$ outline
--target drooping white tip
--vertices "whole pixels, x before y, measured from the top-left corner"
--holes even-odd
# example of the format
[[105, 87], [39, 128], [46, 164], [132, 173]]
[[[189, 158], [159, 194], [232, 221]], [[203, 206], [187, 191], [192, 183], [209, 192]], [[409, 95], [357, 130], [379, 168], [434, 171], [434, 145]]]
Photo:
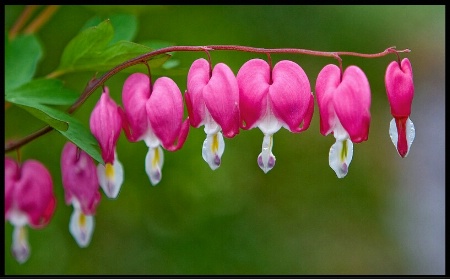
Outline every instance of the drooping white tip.
[[220, 167], [221, 161], [222, 156], [224, 151], [225, 145], [222, 133], [220, 131], [212, 134], [208, 134], [203, 144], [202, 149], [202, 155], [203, 159], [207, 162], [211, 169], [214, 170]]
[[155, 147], [150, 147], [145, 159], [145, 169], [148, 176], [152, 185], [154, 186], [160, 182], [162, 178], [162, 168], [164, 160], [164, 156], [162, 148], [159, 145]]
[[[390, 122], [389, 131], [390, 137], [399, 155], [404, 158], [409, 154], [411, 146], [414, 140], [415, 136], [415, 128], [413, 123], [408, 116], [406, 122], [406, 126], [404, 130], [397, 127], [397, 124], [394, 117]], [[407, 134], [399, 137], [399, 132]], [[403, 139], [407, 139], [405, 144]]]
[[79, 247], [84, 248], [88, 246], [91, 240], [92, 235], [94, 230], [94, 217], [90, 215], [86, 215], [82, 213], [81, 209], [75, 206], [71, 217], [69, 225], [69, 230], [72, 235], [79, 246]]
[[269, 135], [264, 135], [262, 146], [262, 151], [259, 155], [257, 159], [258, 166], [262, 169], [264, 173], [268, 173], [274, 166], [276, 162], [276, 159], [272, 152], [273, 142], [273, 135], [271, 134]]
[[11, 250], [14, 257], [17, 261], [21, 264], [25, 263], [28, 259], [30, 255], [30, 247], [28, 241], [28, 237], [27, 230], [25, 226], [15, 226], [13, 232], [13, 242]]
[[331, 146], [329, 154], [329, 163], [330, 167], [334, 170], [338, 178], [342, 178], [346, 176], [348, 172], [348, 168], [351, 162], [353, 154], [353, 142], [349, 139], [339, 140], [337, 139], [335, 143]]
[[105, 165], [99, 164], [97, 167], [97, 172], [100, 185], [108, 198], [115, 199], [118, 195], [120, 191], [124, 178], [123, 165], [119, 161], [116, 154], [113, 164], [108, 163]]

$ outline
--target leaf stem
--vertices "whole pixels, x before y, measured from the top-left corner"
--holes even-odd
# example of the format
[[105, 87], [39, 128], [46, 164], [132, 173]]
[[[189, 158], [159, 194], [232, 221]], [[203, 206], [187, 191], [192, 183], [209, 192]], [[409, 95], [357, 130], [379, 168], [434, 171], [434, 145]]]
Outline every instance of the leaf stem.
[[15, 38], [19, 32], [21, 28], [25, 25], [34, 12], [39, 6], [40, 5], [27, 5], [11, 29], [9, 33], [9, 39], [11, 40]]
[[[141, 63], [145, 63], [152, 58], [159, 55], [172, 52], [188, 52], [221, 51], [237, 51], [268, 54], [275, 53], [279, 53], [300, 54], [327, 57], [337, 59], [341, 64], [341, 56], [352, 56], [366, 58], [377, 58], [385, 56], [392, 53], [398, 55], [398, 53], [409, 53], [410, 49], [398, 50], [393, 47], [388, 48], [382, 52], [373, 54], [367, 54], [352, 52], [328, 52], [308, 50], [304, 49], [288, 48], [268, 49], [234, 45], [212, 45], [208, 46], [173, 46], [159, 49], [139, 56], [124, 62], [104, 74], [98, 78], [93, 78], [89, 81], [81, 95], [77, 100], [67, 111], [70, 115], [84, 103], [91, 94], [99, 87], [103, 85], [110, 78], [119, 72], [127, 68]], [[12, 151], [49, 132], [53, 130], [51, 126], [47, 126], [15, 142], [10, 142], [5, 145], [5, 153]], [[57, 76], [59, 72], [55, 72], [47, 75], [52, 77]]]
[[59, 8], [61, 6], [57, 5], [48, 5], [39, 15], [39, 16], [32, 21], [24, 31], [25, 34], [31, 34], [37, 32], [52, 16]]

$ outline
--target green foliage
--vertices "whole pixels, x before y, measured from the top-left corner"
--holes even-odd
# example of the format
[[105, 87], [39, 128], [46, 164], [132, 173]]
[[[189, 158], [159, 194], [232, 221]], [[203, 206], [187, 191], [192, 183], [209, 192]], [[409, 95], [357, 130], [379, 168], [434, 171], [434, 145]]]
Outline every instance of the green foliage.
[[32, 79], [36, 71], [37, 65], [42, 56], [42, 48], [36, 36], [32, 35], [17, 36], [14, 40], [5, 39], [5, 90], [10, 90], [18, 87], [26, 83]]
[[[97, 161], [103, 164], [97, 141], [86, 127], [75, 118], [64, 112], [46, 105], [69, 105], [74, 103], [79, 96], [76, 92], [64, 87], [62, 80], [38, 78], [33, 79], [39, 61], [42, 57], [42, 47], [35, 35], [23, 35], [11, 40], [5, 38], [5, 100], [16, 105], [60, 132], [64, 136], [85, 151]], [[99, 71], [107, 71], [127, 60], [152, 51], [151, 47], [131, 42], [136, 35], [138, 23], [136, 16], [129, 14], [116, 14], [103, 21], [97, 16], [87, 22], [80, 33], [69, 42], [62, 53], [60, 64], [52, 76], [58, 76], [72, 72]], [[162, 54], [151, 58], [148, 63], [151, 68], [161, 67], [170, 58], [170, 54]], [[132, 67], [130, 71], [134, 71], [143, 65]], [[174, 61], [168, 66], [173, 67], [178, 64]], [[165, 43], [160, 42], [152, 46], [158, 46]]]
[[[129, 30], [121, 28], [121, 32], [118, 36], [114, 37], [114, 30], [111, 21], [108, 19], [93, 27], [89, 27], [81, 32], [73, 39], [69, 43], [64, 50], [60, 64], [56, 71], [58, 73], [66, 73], [78, 71], [107, 71], [125, 61], [143, 54], [151, 52], [153, 49], [146, 46], [127, 41], [121, 40], [123, 37], [133, 37], [134, 29], [132, 28]], [[167, 53], [150, 58], [149, 67], [159, 67], [170, 57]], [[123, 16], [117, 19], [119, 23], [123, 21]], [[113, 39], [120, 41], [111, 45]], [[127, 30], [130, 33], [126, 34]]]
[[57, 79], [35, 79], [19, 87], [11, 89], [5, 91], [5, 100], [14, 103], [27, 102], [28, 104], [39, 103], [53, 105], [67, 105], [72, 104], [78, 99], [78, 93], [73, 90], [64, 87], [62, 81]]

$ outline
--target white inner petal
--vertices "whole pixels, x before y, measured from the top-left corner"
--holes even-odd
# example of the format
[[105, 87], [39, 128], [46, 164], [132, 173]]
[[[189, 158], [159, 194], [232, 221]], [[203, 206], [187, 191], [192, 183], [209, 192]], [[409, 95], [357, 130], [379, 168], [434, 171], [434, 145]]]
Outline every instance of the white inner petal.
[[260, 130], [265, 134], [263, 135], [271, 135], [275, 133], [282, 127], [282, 123], [278, 120], [272, 112], [269, 99], [267, 101], [267, 106], [266, 111], [264, 115], [258, 123], [258, 126]]
[[389, 134], [391, 139], [393, 143], [397, 150], [398, 134], [395, 119], [393, 118], [390, 122], [389, 130]]
[[221, 129], [221, 128], [215, 121], [210, 114], [206, 107], [205, 108], [204, 126], [204, 130], [207, 135], [212, 135], [218, 133]]
[[16, 209], [12, 210], [8, 215], [8, 219], [14, 227], [22, 227], [28, 224], [28, 216], [24, 213], [20, 211]]
[[[225, 145], [222, 133], [220, 131], [213, 134], [207, 134], [207, 136], [203, 143], [202, 150], [202, 157], [208, 164], [212, 170], [216, 169], [220, 166], [221, 162], [221, 158], [224, 151]], [[206, 123], [205, 125], [205, 132], [206, 130]]]
[[148, 152], [145, 159], [145, 169], [148, 176], [153, 186], [159, 183], [162, 177], [162, 168], [164, 160], [164, 156], [162, 148], [158, 145], [157, 147], [153, 147], [149, 148]]
[[28, 241], [28, 237], [27, 230], [25, 226], [14, 226], [13, 235], [12, 253], [15, 259], [20, 263], [25, 263], [28, 259], [30, 255], [30, 247]]
[[149, 121], [148, 122], [148, 128], [143, 137], [142, 138], [146, 144], [148, 148], [155, 148], [159, 146], [160, 145], [160, 141], [158, 137], [154, 134], [153, 130]]
[[257, 159], [258, 164], [261, 169], [266, 173], [271, 170], [274, 166], [276, 161], [276, 159], [272, 152], [273, 142], [273, 136], [274, 135], [270, 134], [269, 135], [265, 134], [263, 140], [262, 147], [262, 151], [259, 155]]
[[89, 245], [94, 229], [94, 217], [90, 215], [86, 215], [82, 213], [81, 209], [74, 206], [74, 210], [71, 216], [69, 226], [69, 230], [71, 234], [74, 238], [78, 245], [82, 248], [86, 247]]
[[408, 117], [406, 124], [406, 136], [408, 147], [408, 151], [405, 157], [409, 154], [410, 148], [415, 137], [415, 128], [413, 122]]
[[353, 154], [353, 142], [349, 139], [340, 140], [336, 139], [336, 141], [330, 149], [329, 156], [329, 163], [330, 167], [334, 170], [338, 178], [342, 178], [347, 175], [349, 166], [351, 162]]
[[122, 185], [124, 178], [123, 166], [118, 159], [116, 152], [114, 161], [112, 165], [108, 163], [105, 166], [100, 163], [97, 167], [97, 172], [100, 185], [108, 198], [116, 199], [118, 195]]
[[[410, 150], [410, 148], [414, 140], [415, 136], [415, 128], [413, 122], [412, 122], [409, 117], [406, 122], [406, 137], [408, 149], [406, 154], [405, 157], [409, 154]], [[398, 144], [398, 132], [395, 119], [394, 117], [390, 122], [389, 130], [389, 134], [392, 141], [398, 153], [397, 142]]]

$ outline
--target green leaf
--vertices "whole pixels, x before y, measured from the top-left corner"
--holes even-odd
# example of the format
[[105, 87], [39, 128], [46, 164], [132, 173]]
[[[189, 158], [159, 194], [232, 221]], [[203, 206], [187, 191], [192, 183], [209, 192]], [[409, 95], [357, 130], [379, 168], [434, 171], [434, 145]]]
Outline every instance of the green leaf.
[[71, 40], [64, 50], [62, 55], [61, 62], [57, 70], [65, 72], [78, 70], [75, 67], [80, 64], [80, 60], [86, 57], [95, 57], [95, 55], [102, 52], [102, 51], [108, 44], [114, 36], [113, 28], [109, 20], [105, 20], [95, 27], [91, 27], [83, 31]]
[[[107, 71], [120, 64], [128, 60], [138, 56], [153, 51], [148, 47], [131, 42], [125, 41], [121, 41], [99, 52], [87, 54], [83, 57], [79, 58], [77, 62], [72, 67], [78, 71]], [[163, 54], [154, 57], [148, 62], [151, 67], [159, 67], [171, 56], [167, 54]]]
[[36, 103], [48, 104], [53, 105], [64, 105], [73, 104], [77, 99], [79, 97], [77, 92], [63, 87], [63, 83], [61, 80], [53, 79], [36, 79], [29, 82], [19, 87], [5, 92], [5, 100], [14, 103], [20, 102], [20, 100], [24, 100], [31, 104]]
[[65, 119], [69, 124], [69, 129], [66, 131], [61, 131], [59, 132], [67, 138], [67, 139], [71, 141], [80, 148], [90, 155], [93, 159], [102, 164], [104, 164], [104, 162], [99, 151], [99, 146], [97, 141], [88, 129], [81, 123], [76, 119], [66, 114]]
[[114, 29], [114, 36], [110, 44], [111, 45], [122, 40], [127, 41], [132, 41], [135, 37], [137, 33], [138, 27], [138, 21], [136, 16], [129, 14], [116, 14], [109, 16], [109, 17]]
[[100, 163], [104, 164], [103, 160], [99, 151], [98, 142], [88, 129], [83, 126], [78, 120], [68, 114], [42, 104], [26, 104], [26, 101], [19, 106], [47, 123], [58, 131], [70, 141], [89, 154], [92, 158]]
[[10, 41], [6, 37], [5, 42], [5, 90], [13, 89], [22, 85], [30, 81], [34, 76], [38, 63], [42, 56], [42, 48], [36, 36], [32, 35], [22, 35], [24, 36], [19, 36]]
[[87, 21], [81, 29], [81, 31], [83, 31], [88, 28], [93, 27], [101, 23], [102, 21], [100, 17], [99, 16], [95, 16], [93, 17]]
[[19, 107], [29, 112], [30, 114], [43, 121], [52, 127], [61, 131], [66, 131], [68, 128], [68, 124], [65, 122], [59, 119], [54, 118], [51, 114], [48, 113], [48, 109], [53, 109], [44, 105], [38, 104], [28, 104], [25, 102], [16, 103]]
[[[131, 41], [135, 38], [138, 28], [138, 21], [136, 16], [131, 14], [113, 14], [108, 17], [113, 27], [114, 31], [114, 36], [109, 45], [117, 42], [122, 40]], [[90, 27], [96, 26], [102, 22], [101, 18], [99, 16], [95, 16], [86, 22], [82, 29], [84, 30]]]
[[[175, 44], [171, 42], [160, 40], [150, 40], [148, 41], [140, 42], [140, 44], [144, 45], [156, 50], [172, 46], [176, 45]], [[162, 68], [166, 70], [174, 68], [179, 66], [180, 65], [180, 61], [172, 57], [166, 61], [162, 66]], [[171, 52], [167, 54], [174, 56], [176, 52]]]
[[[110, 21], [106, 20], [95, 27], [88, 28], [75, 37], [68, 45], [64, 51], [61, 63], [56, 72], [61, 72], [65, 73], [75, 71], [107, 71], [116, 66], [128, 60], [143, 54], [153, 51], [154, 50], [146, 46], [127, 41], [119, 41], [112, 45], [108, 46], [113, 37], [113, 29]], [[148, 63], [153, 68], [162, 66], [165, 61], [170, 58], [170, 54], [161, 54], [151, 58]], [[129, 71], [134, 70], [135, 68], [127, 70]]]

